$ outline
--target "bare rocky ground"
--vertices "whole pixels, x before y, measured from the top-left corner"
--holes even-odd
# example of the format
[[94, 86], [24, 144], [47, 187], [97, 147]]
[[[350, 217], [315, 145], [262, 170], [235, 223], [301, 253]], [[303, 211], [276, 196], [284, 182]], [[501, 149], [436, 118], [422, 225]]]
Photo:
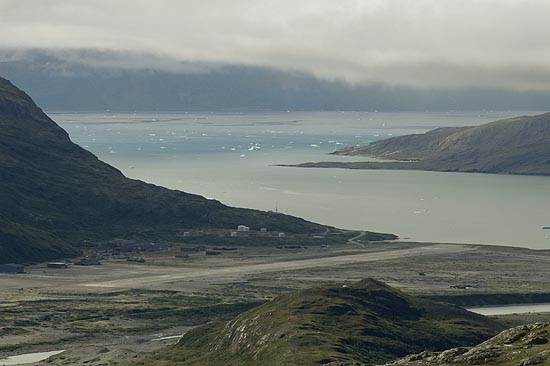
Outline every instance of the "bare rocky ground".
[[408, 356], [400, 360], [387, 364], [393, 366], [465, 366], [486, 365], [507, 366], [550, 365], [550, 323], [534, 323], [536, 324], [523, 325], [504, 331], [498, 335], [474, 347], [462, 347], [450, 349], [439, 353], [427, 352]]
[[[312, 246], [293, 249], [280, 249], [269, 247], [245, 247], [216, 256], [192, 255], [190, 259], [175, 259], [178, 247], [166, 252], [145, 255], [145, 263], [105, 260], [101, 266], [73, 267], [66, 269], [47, 269], [45, 264], [30, 267], [27, 275], [0, 275], [0, 357], [34, 352], [64, 349], [68, 351], [36, 364], [45, 365], [123, 365], [161, 347], [177, 342], [179, 336], [192, 327], [214, 319], [227, 318], [287, 291], [314, 286], [320, 283], [339, 283], [356, 281], [370, 276], [419, 295], [445, 295], [530, 294], [550, 292], [550, 252], [504, 247], [399, 242], [367, 243], [358, 238], [354, 241], [328, 247]], [[521, 316], [509, 317], [511, 326], [532, 320]], [[535, 319], [542, 321], [550, 319], [546, 314], [538, 314]]]

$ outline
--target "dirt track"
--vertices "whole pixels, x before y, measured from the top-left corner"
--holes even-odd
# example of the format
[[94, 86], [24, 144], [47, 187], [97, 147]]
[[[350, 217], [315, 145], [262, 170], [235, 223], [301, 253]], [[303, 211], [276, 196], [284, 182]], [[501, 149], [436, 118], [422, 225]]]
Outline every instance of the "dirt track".
[[[462, 245], [438, 244], [416, 248], [370, 253], [366, 253], [338, 256], [267, 263], [242, 265], [212, 269], [188, 269], [184, 268], [177, 270], [169, 269], [169, 273], [160, 274], [154, 273], [128, 278], [97, 282], [88, 282], [79, 284], [79, 286], [101, 288], [120, 289], [149, 287], [163, 283], [176, 281], [200, 279], [205, 280], [216, 280], [225, 279], [232, 280], [239, 279], [242, 275], [303, 269], [318, 267], [333, 266], [375, 261], [407, 257], [458, 253], [472, 250], [472, 246]], [[163, 270], [158, 268], [157, 272]]]

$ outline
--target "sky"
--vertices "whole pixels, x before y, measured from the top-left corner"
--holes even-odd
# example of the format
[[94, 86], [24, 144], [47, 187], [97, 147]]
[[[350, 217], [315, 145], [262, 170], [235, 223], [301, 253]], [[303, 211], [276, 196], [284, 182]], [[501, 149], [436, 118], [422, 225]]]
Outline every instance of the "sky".
[[155, 69], [176, 73], [207, 72], [226, 65], [264, 67], [280, 70], [305, 72], [321, 79], [346, 82], [353, 85], [379, 84], [417, 88], [463, 88], [468, 87], [544, 91], [550, 90], [550, 32], [548, 26], [550, 15], [550, 0], [276, 0], [206, 0], [202, 1], [174, 0], [0, 0], [0, 50], [11, 50], [10, 57], [25, 57], [25, 50], [44, 50], [87, 65], [126, 69]]

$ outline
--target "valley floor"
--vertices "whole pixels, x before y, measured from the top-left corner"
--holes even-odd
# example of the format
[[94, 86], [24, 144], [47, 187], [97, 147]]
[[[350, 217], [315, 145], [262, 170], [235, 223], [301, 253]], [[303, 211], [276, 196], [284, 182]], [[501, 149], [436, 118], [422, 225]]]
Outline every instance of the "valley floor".
[[[214, 319], [227, 319], [283, 292], [315, 286], [320, 283], [344, 283], [372, 277], [414, 294], [458, 302], [466, 306], [485, 304], [524, 302], [550, 298], [547, 284], [550, 277], [550, 252], [506, 247], [402, 242], [367, 243], [358, 236], [353, 240], [329, 247], [311, 246], [298, 248], [244, 247], [215, 256], [191, 255], [189, 259], [176, 259], [179, 248], [146, 255], [144, 264], [108, 259], [100, 266], [72, 267], [65, 269], [49, 269], [44, 264], [30, 267], [25, 275], [0, 275], [0, 357], [26, 353], [64, 349], [68, 351], [47, 360], [49, 365], [123, 365], [165, 345], [175, 343], [188, 329]], [[550, 320], [550, 314], [500, 316], [511, 325], [540, 320]]]

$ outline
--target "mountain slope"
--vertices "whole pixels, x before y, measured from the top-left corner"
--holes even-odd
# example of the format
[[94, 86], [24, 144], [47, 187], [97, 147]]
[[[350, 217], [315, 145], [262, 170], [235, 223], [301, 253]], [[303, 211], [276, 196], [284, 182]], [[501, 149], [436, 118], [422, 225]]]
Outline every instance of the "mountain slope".
[[467, 366], [471, 365], [512, 366], [545, 365], [550, 365], [550, 323], [537, 323], [533, 324], [520, 326], [507, 330], [475, 347], [467, 348], [462, 347], [449, 350], [439, 353], [424, 352], [420, 354], [410, 355], [389, 365], [418, 366]]
[[[73, 246], [90, 241], [115, 238], [154, 239], [175, 239], [183, 230], [209, 228], [233, 228], [242, 223], [253, 228], [265, 227], [290, 233], [314, 233], [324, 231], [325, 227], [295, 217], [274, 213], [228, 207], [215, 200], [208, 200], [200, 196], [172, 190], [128, 178], [115, 168], [97, 159], [94, 155], [71, 142], [66, 132], [57, 125], [34, 104], [30, 97], [15, 87], [7, 80], [0, 78], [0, 262], [45, 260], [75, 253]], [[394, 236], [381, 236], [388, 239]]]
[[241, 314], [229, 322], [211, 323], [193, 330], [186, 334], [178, 344], [154, 354], [138, 364], [165, 366], [171, 365], [202, 366], [218, 365], [235, 366], [259, 365], [268, 366], [335, 364], [339, 362], [351, 365], [357, 363], [378, 364], [409, 353], [413, 350], [441, 350], [453, 346], [473, 344], [486, 339], [502, 329], [499, 324], [492, 320], [457, 307], [414, 298], [375, 280], [368, 279], [349, 286], [323, 287], [282, 295], [267, 303]]
[[[395, 166], [395, 168], [424, 169], [429, 170], [516, 174], [550, 175], [550, 112], [540, 115], [519, 117], [497, 121], [474, 127], [444, 128], [436, 129], [424, 134], [402, 136], [374, 142], [366, 146], [353, 147], [338, 151], [334, 154], [351, 155], [367, 155], [385, 159], [404, 160], [418, 160], [419, 164], [412, 162]], [[364, 164], [363, 168], [375, 167], [376, 163]], [[392, 168], [392, 163], [381, 163], [386, 168]]]

